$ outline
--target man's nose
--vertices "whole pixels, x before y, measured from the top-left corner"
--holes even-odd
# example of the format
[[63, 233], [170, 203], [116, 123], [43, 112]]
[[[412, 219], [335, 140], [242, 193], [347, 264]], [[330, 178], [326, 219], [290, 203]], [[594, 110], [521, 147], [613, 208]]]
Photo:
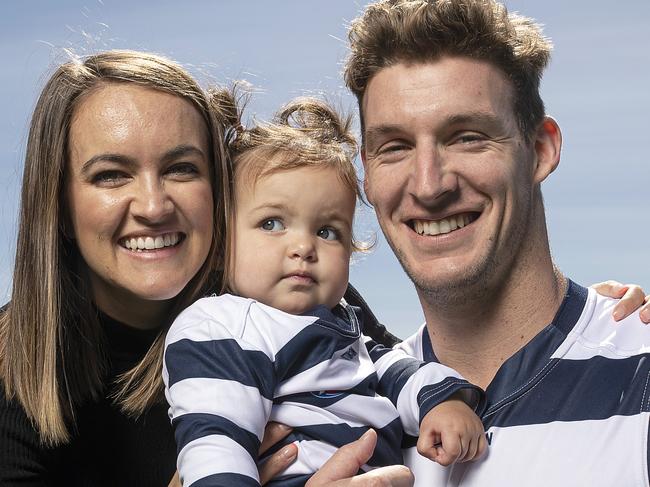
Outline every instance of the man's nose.
[[458, 178], [455, 172], [453, 171], [443, 150], [437, 147], [435, 143], [428, 143], [416, 148], [415, 160], [412, 168], [411, 179], [409, 183], [410, 192], [418, 201], [424, 205], [429, 205], [434, 203], [447, 195], [456, 191], [458, 187]]

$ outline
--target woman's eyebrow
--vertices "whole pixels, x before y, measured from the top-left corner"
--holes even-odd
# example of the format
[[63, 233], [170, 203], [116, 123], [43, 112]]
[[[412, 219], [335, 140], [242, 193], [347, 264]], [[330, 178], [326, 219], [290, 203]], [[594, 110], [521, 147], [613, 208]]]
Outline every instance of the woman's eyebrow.
[[[82, 167], [82, 172], [88, 171], [92, 165], [100, 161], [104, 161], [116, 163], [125, 166], [132, 166], [136, 164], [134, 159], [126, 155], [114, 153], [102, 153], [94, 156], [84, 163]], [[188, 155], [197, 155], [203, 157], [206, 155], [198, 148], [191, 145], [179, 145], [164, 153], [161, 159], [163, 162], [167, 163]]]
[[190, 155], [196, 155], [201, 157], [205, 157], [205, 154], [198, 148], [192, 145], [179, 145], [166, 152], [161, 159], [164, 162], [170, 162], [177, 159]]
[[131, 166], [135, 164], [135, 161], [131, 158], [122, 154], [110, 153], [102, 153], [94, 156], [84, 163], [81, 169], [81, 172], [87, 172], [92, 166], [98, 162], [102, 161], [113, 162], [122, 165], [127, 166]]

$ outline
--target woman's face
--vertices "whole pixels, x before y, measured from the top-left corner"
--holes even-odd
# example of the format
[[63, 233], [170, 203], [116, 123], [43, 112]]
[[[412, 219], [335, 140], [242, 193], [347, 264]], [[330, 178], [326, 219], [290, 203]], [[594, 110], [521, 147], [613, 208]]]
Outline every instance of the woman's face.
[[205, 262], [213, 235], [213, 203], [209, 166], [210, 156], [207, 129], [199, 112], [187, 101], [174, 95], [128, 83], [108, 83], [91, 92], [76, 108], [70, 128], [66, 185], [68, 212], [76, 243], [89, 270], [93, 296], [99, 308], [115, 318], [134, 326], [151, 327], [158, 325], [162, 314], [168, 309], [168, 300], [178, 295]]

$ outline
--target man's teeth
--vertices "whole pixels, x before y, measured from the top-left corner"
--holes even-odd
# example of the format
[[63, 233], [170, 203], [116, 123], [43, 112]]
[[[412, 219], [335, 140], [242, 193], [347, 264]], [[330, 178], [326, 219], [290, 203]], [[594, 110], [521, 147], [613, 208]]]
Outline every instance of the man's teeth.
[[176, 245], [180, 239], [180, 234], [176, 232], [174, 233], [170, 233], [153, 237], [149, 236], [145, 237], [129, 238], [124, 240], [124, 246], [128, 249], [136, 251], [158, 249]]
[[440, 234], [445, 234], [460, 228], [462, 228], [471, 222], [471, 217], [467, 214], [461, 214], [435, 221], [421, 220], [414, 220], [414, 230], [421, 235], [429, 235], [434, 236]]

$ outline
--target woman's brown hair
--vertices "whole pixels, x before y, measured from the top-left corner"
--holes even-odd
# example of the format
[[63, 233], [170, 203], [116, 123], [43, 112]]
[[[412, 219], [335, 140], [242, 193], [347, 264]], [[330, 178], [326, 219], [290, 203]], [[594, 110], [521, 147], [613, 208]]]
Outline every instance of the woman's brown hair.
[[229, 207], [230, 169], [224, 144], [224, 131], [219, 102], [199, 87], [195, 80], [178, 64], [161, 56], [140, 52], [114, 50], [100, 53], [61, 65], [50, 78], [38, 99], [31, 122], [25, 161], [11, 302], [0, 318], [0, 375], [8, 397], [17, 399], [38, 430], [42, 441], [51, 445], [66, 442], [74, 422], [75, 407], [85, 400], [94, 399], [105, 393], [102, 382], [105, 360], [102, 348], [103, 334], [85, 275], [85, 266], [73, 241], [67, 220], [64, 193], [69, 130], [75, 108], [88, 93], [105, 83], [131, 83], [176, 95], [190, 102], [203, 117], [210, 136], [214, 210], [214, 236], [207, 259], [197, 274], [176, 299], [168, 321], [161, 324], [159, 335], [141, 362], [122, 376], [113, 388], [113, 398], [127, 414], [138, 415], [163, 397], [161, 375], [164, 333], [176, 314], [208, 290], [220, 291], [223, 285], [225, 234]]

